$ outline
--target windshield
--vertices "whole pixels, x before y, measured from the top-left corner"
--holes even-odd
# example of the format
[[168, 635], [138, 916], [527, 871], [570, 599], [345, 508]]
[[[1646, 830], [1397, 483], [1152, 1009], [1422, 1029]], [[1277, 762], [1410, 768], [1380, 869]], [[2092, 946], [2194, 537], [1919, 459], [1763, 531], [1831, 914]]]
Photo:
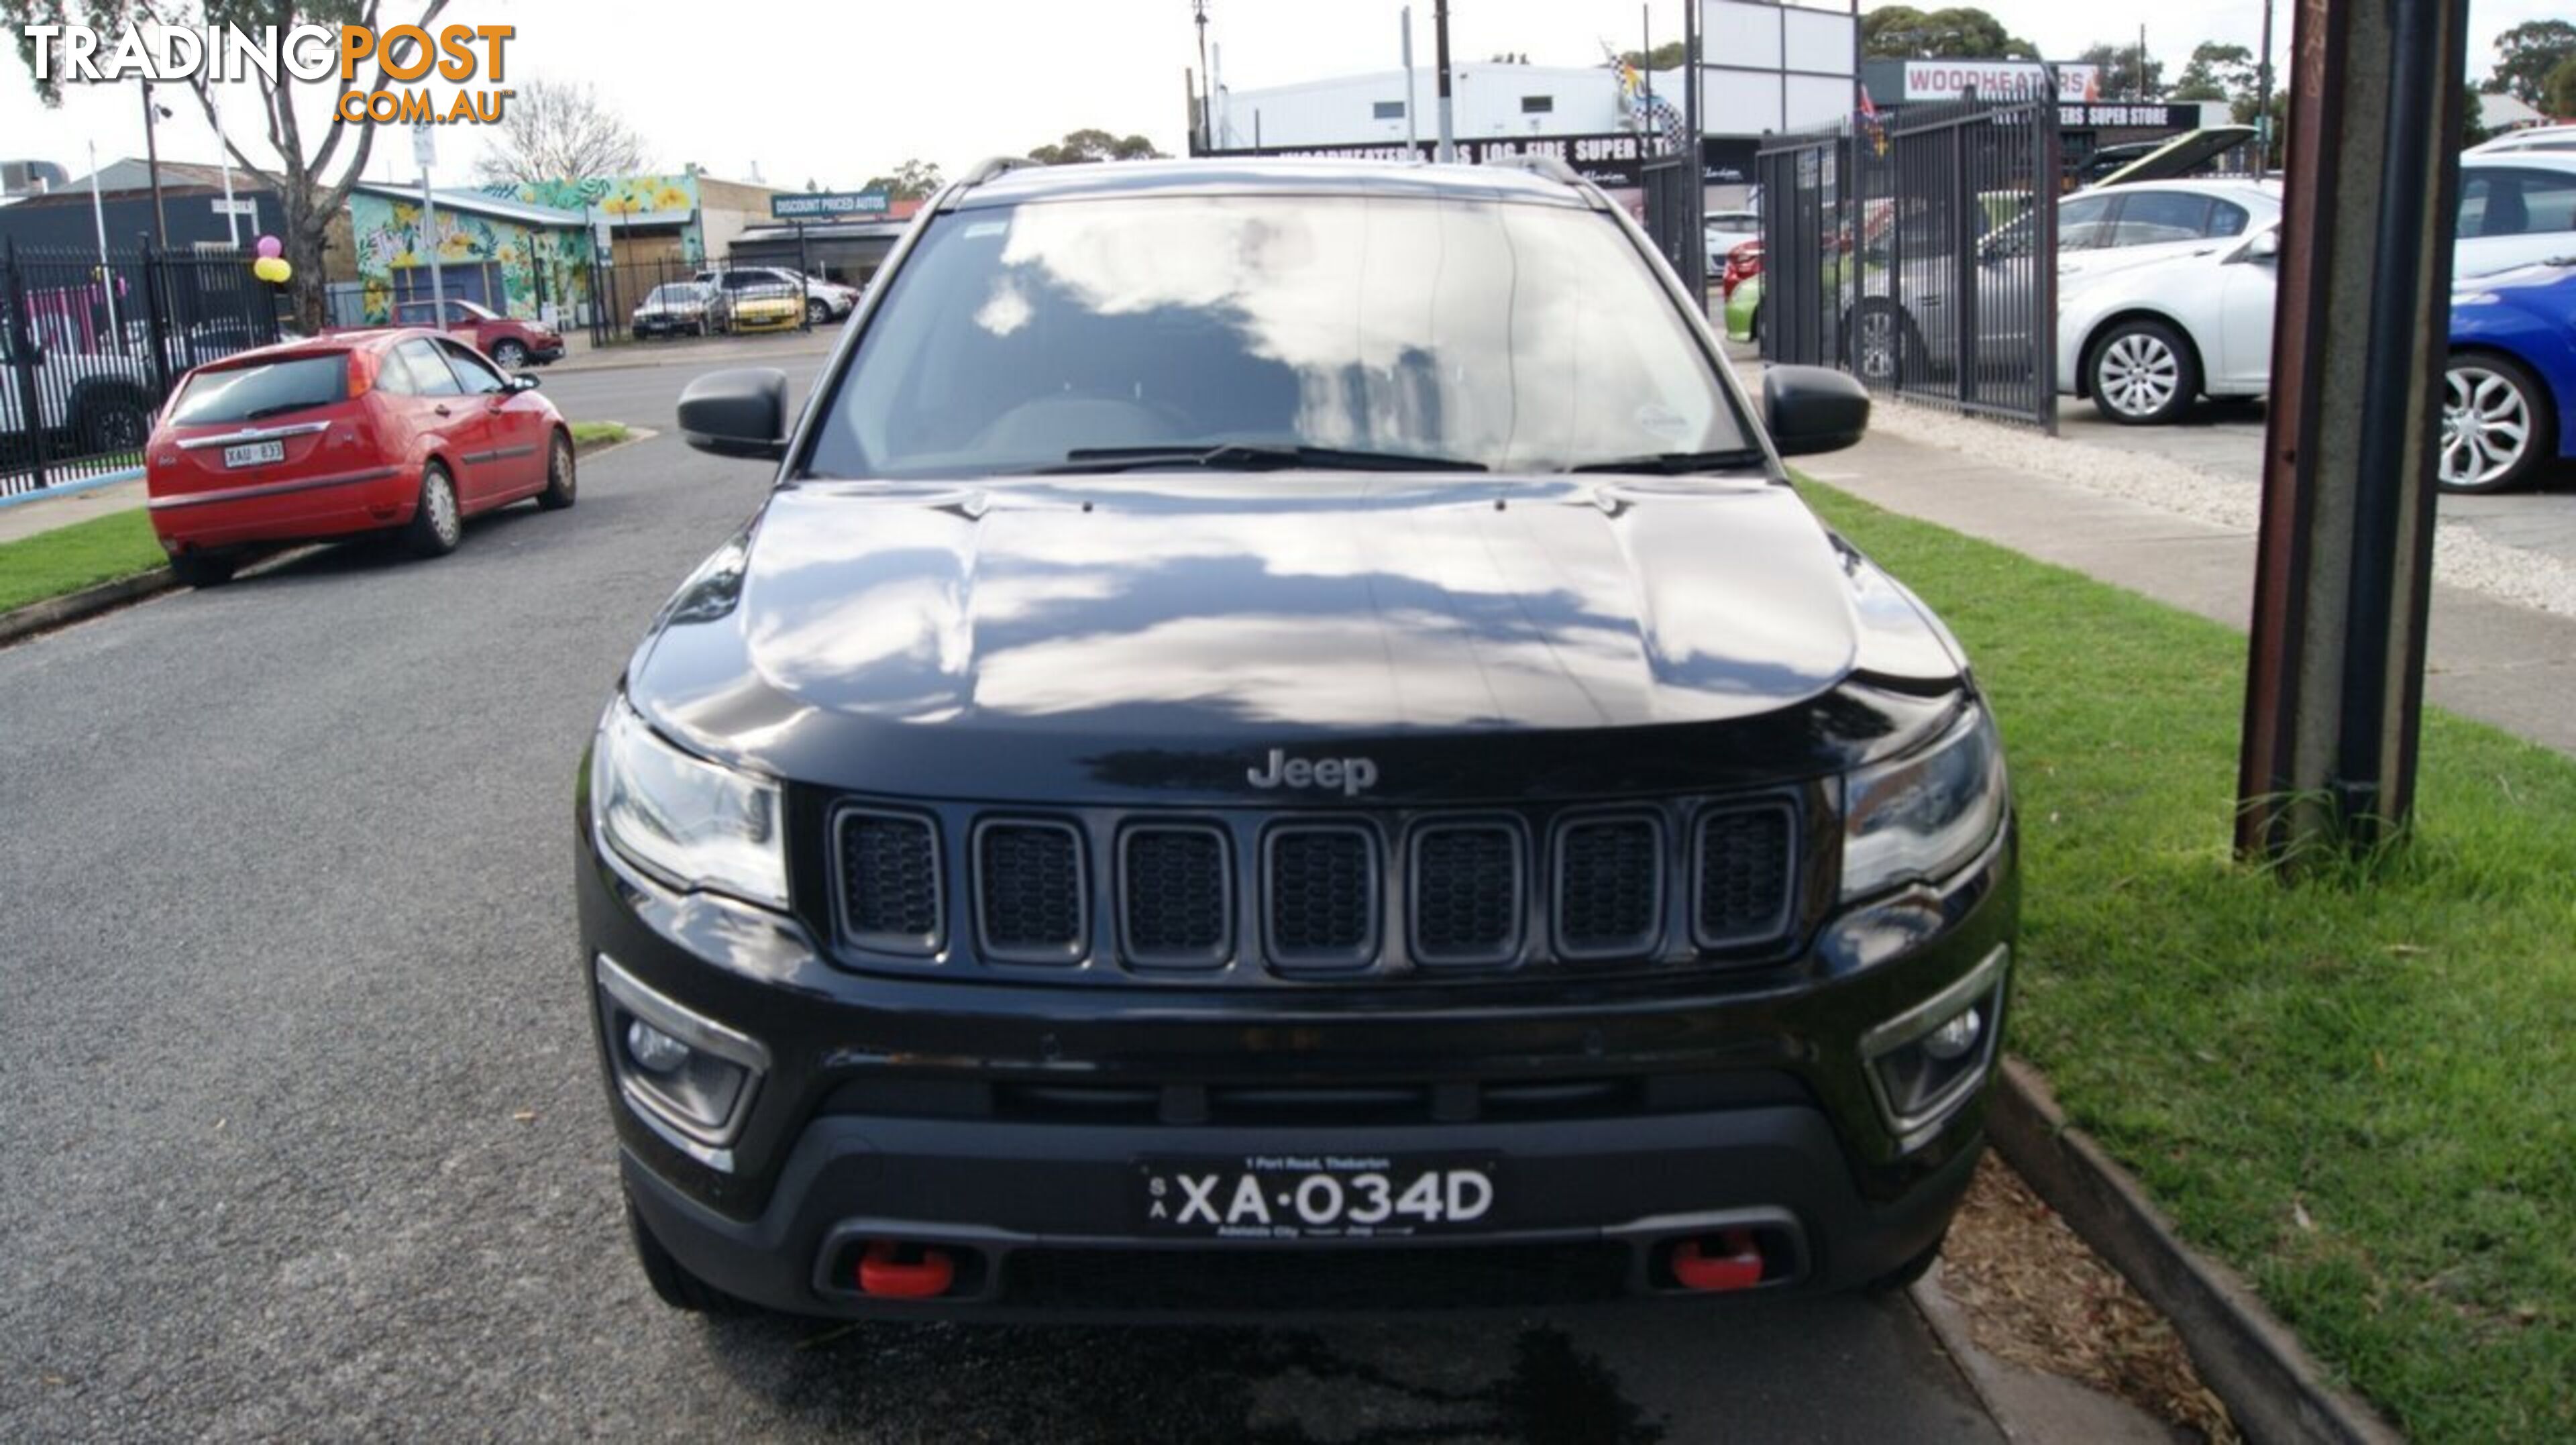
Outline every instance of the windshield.
[[1545, 471], [1644, 455], [1736, 453], [1752, 444], [1687, 322], [1620, 226], [1584, 207], [1415, 197], [1151, 197], [1038, 202], [938, 216], [900, 269], [853, 362], [824, 406], [809, 470], [821, 476], [947, 476], [1038, 471], [1080, 453], [1122, 448], [1309, 447]]
[[692, 285], [674, 283], [657, 287], [647, 298], [647, 304], [675, 304], [692, 303], [698, 300], [700, 294], [698, 288]]
[[188, 380], [171, 407], [168, 421], [179, 426], [239, 423], [335, 403], [345, 399], [348, 363], [345, 353], [326, 353], [312, 356], [231, 368], [195, 372]]

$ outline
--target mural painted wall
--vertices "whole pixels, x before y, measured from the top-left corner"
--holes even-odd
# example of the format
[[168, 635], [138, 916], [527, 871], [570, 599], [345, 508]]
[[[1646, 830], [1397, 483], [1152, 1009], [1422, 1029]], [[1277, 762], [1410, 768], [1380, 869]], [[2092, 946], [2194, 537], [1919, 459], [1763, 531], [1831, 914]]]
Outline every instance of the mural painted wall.
[[553, 302], [567, 319], [588, 302], [589, 237], [582, 230], [539, 227], [513, 220], [439, 208], [433, 235], [419, 204], [359, 191], [349, 201], [352, 240], [365, 317], [370, 322], [389, 321], [397, 289], [423, 281], [398, 283], [396, 275], [427, 268], [433, 250], [442, 266], [481, 267], [488, 283], [484, 303], [525, 320], [538, 318], [542, 304]]
[[496, 198], [578, 212], [594, 212], [619, 236], [638, 233], [678, 236], [678, 259], [692, 265], [703, 261], [706, 251], [698, 176], [684, 173], [607, 178], [596, 177], [527, 183], [503, 183], [486, 186], [483, 192]]

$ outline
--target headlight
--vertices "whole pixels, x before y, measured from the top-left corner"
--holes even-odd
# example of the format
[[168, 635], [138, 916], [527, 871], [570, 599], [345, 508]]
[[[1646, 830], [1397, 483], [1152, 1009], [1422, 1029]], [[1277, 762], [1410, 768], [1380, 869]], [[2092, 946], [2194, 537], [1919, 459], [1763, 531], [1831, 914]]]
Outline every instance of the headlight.
[[606, 714], [594, 747], [592, 789], [594, 818], [604, 837], [630, 859], [682, 887], [710, 889], [783, 909], [787, 902], [778, 790], [774, 784], [687, 755], [658, 739], [621, 696]]
[[2008, 798], [2006, 773], [1991, 715], [1979, 705], [1928, 747], [1850, 775], [1846, 781], [1842, 897], [1847, 901], [1877, 893], [1906, 882], [1939, 880], [1967, 864], [2000, 827]]

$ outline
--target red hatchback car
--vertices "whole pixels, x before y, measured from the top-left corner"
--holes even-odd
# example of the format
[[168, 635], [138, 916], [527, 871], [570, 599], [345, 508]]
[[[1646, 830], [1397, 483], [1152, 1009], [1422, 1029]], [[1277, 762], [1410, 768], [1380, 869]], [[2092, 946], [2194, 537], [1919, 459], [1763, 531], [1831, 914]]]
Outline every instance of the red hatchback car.
[[532, 377], [507, 375], [465, 344], [417, 329], [339, 334], [236, 354], [188, 374], [165, 407], [147, 446], [147, 484], [152, 525], [182, 582], [205, 587], [228, 579], [244, 546], [396, 530], [417, 556], [439, 556], [458, 545], [464, 518], [532, 497], [545, 509], [569, 508], [576, 498], [575, 459], [569, 429]]

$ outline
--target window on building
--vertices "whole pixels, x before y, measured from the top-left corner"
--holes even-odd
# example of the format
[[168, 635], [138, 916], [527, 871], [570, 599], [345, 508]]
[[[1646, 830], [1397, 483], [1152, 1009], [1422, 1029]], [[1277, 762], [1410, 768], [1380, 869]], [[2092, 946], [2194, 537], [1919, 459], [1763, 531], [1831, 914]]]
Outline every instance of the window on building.
[[1553, 97], [1546, 95], [1526, 95], [1521, 98], [1521, 111], [1525, 114], [1544, 114], [1553, 112]]
[[1373, 103], [1373, 118], [1379, 120], [1404, 119], [1406, 112], [1406, 103], [1402, 101], [1378, 101]]

